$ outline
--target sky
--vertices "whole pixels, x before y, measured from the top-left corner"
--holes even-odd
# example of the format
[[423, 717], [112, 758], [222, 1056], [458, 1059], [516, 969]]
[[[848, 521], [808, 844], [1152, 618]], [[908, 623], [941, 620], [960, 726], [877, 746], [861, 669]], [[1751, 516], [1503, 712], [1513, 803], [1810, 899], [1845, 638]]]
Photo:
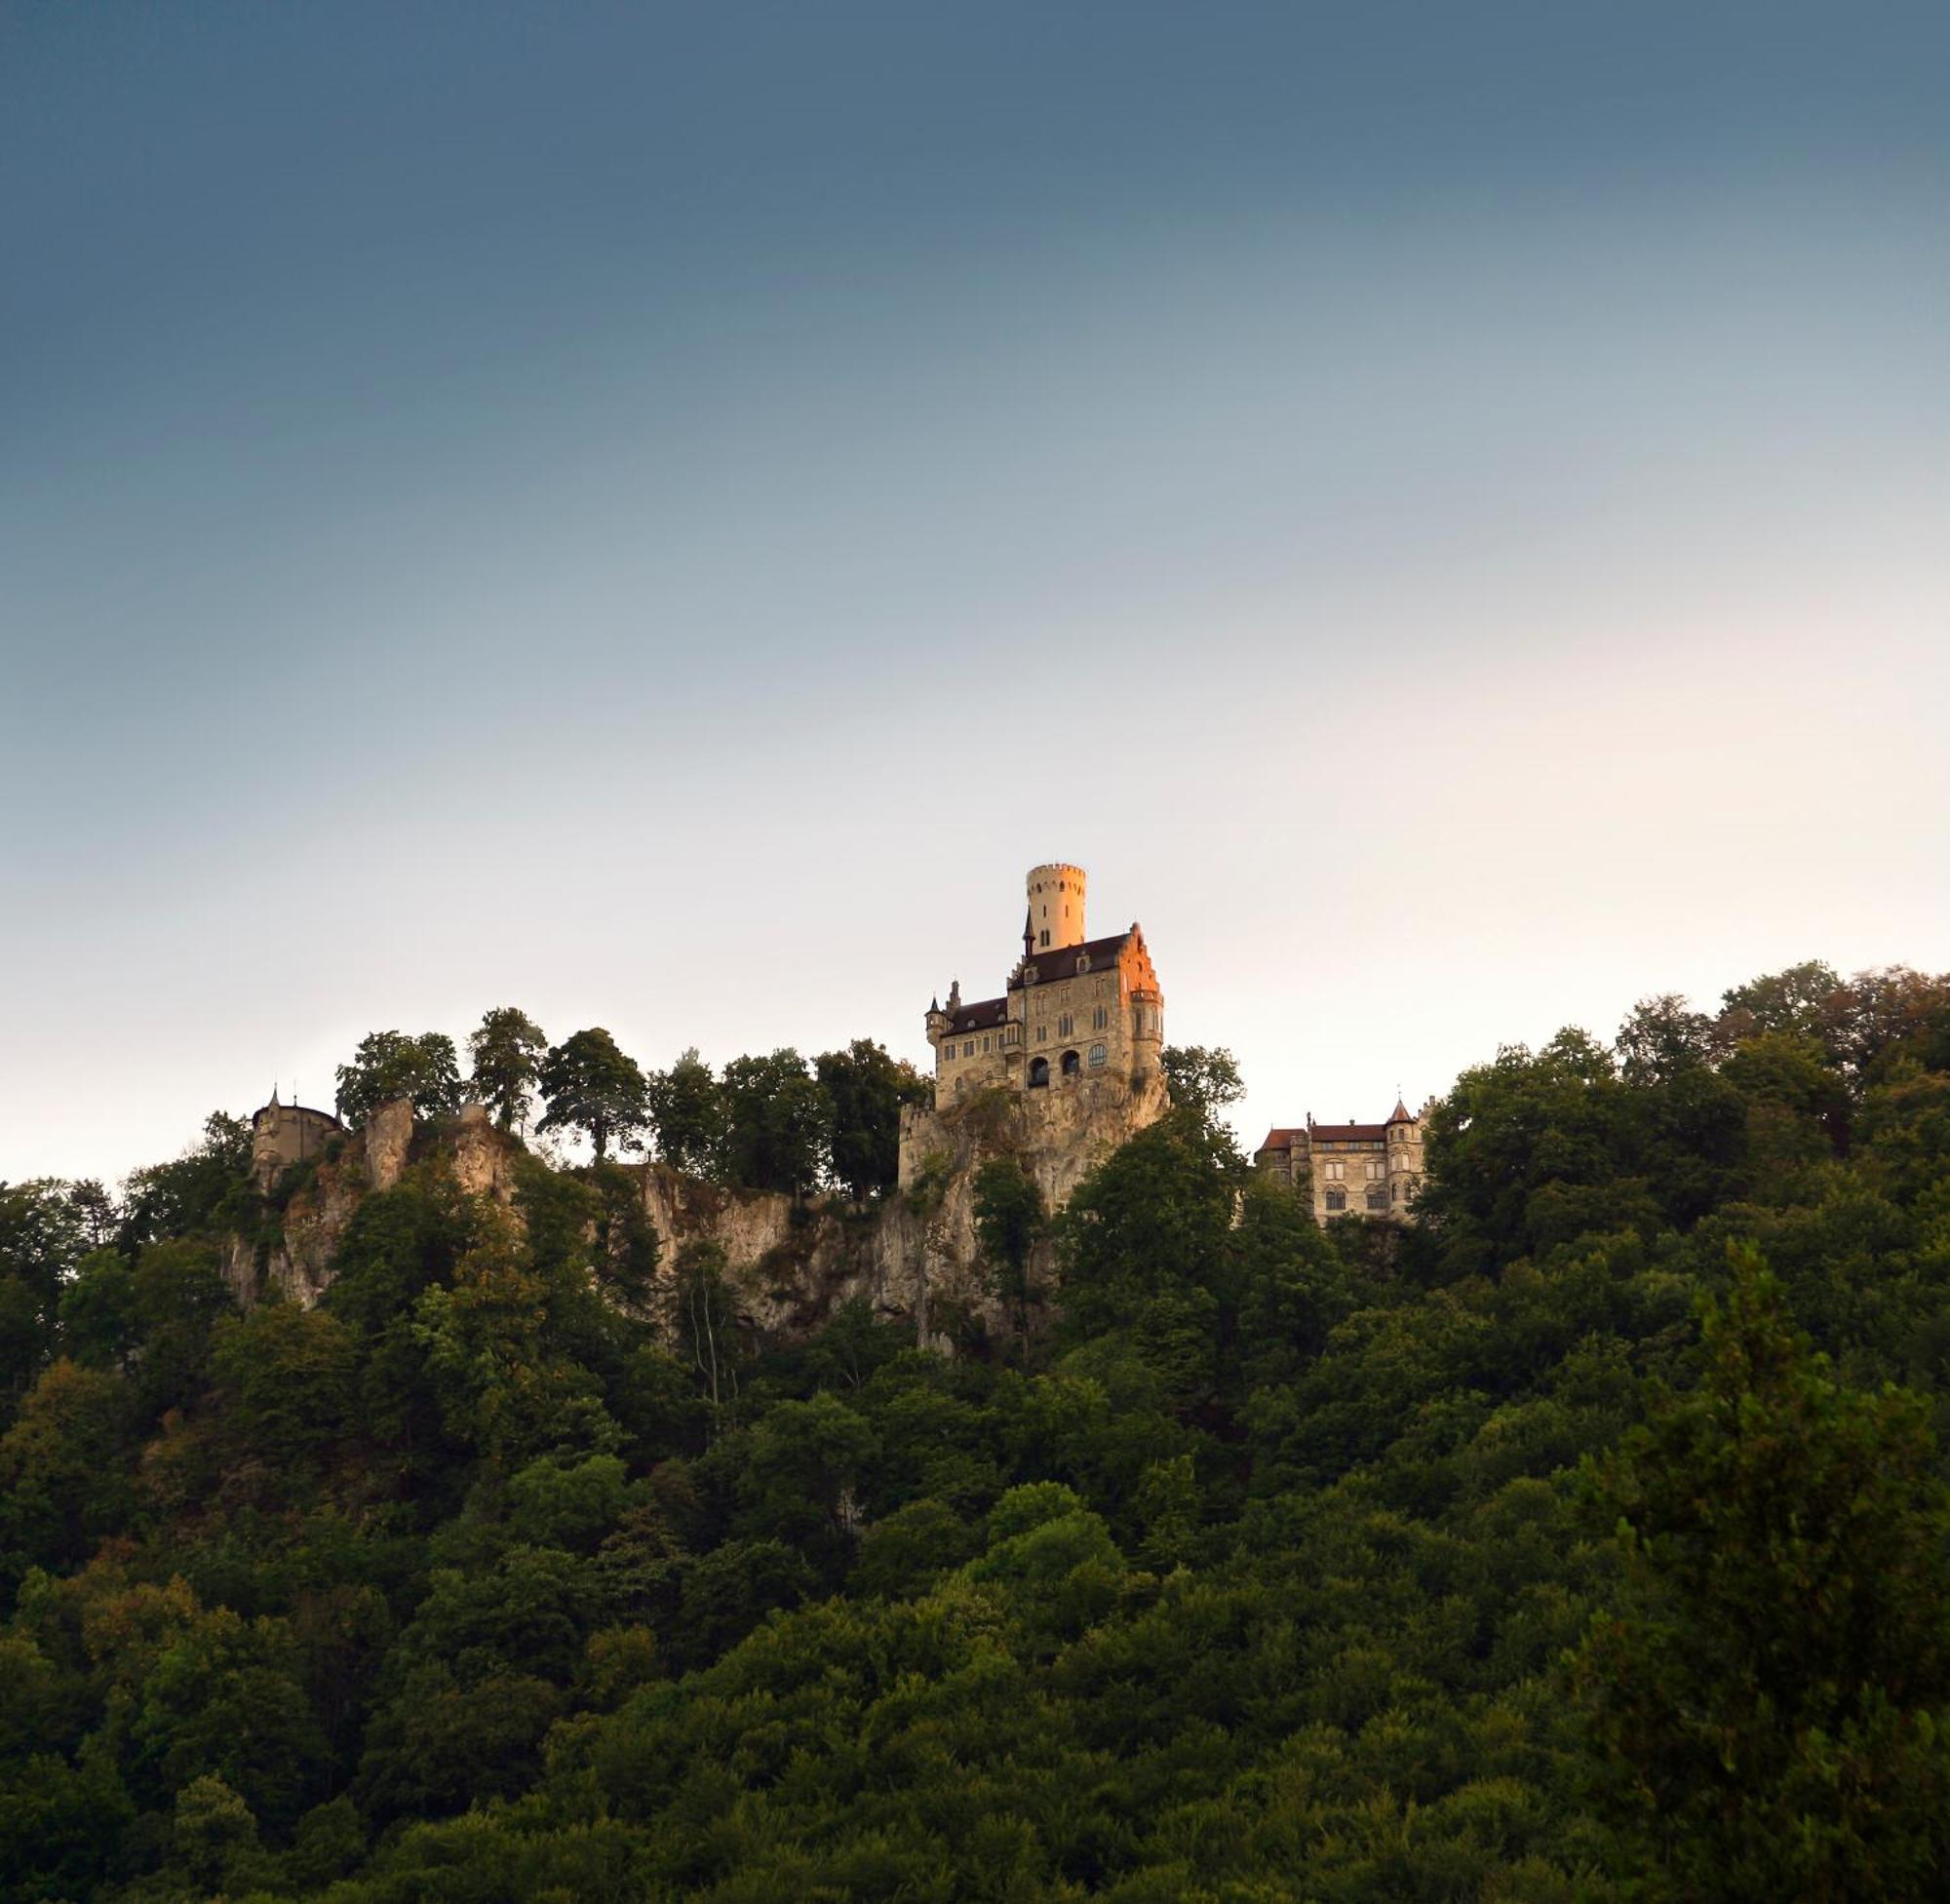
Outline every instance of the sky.
[[1229, 1046], [1247, 1077], [1240, 1132], [1421, 1103], [1468, 1066], [1575, 1023], [1608, 1034], [1639, 996], [1722, 990], [1802, 958], [1950, 969], [1950, 23], [1941, 5], [924, 5], [112, 4], [0, 8], [0, 1177], [122, 1177], [280, 1090], [329, 1105], [336, 1067], [369, 1030], [469, 1031], [488, 1007], [520, 1004], [554, 1037], [601, 1024], [645, 1066], [871, 1036], [920, 1062], [930, 994], [997, 992], [1019, 948], [1025, 870], [1055, 858], [1088, 869], [1093, 934], [1141, 919], [1164, 988], [1169, 1041]]

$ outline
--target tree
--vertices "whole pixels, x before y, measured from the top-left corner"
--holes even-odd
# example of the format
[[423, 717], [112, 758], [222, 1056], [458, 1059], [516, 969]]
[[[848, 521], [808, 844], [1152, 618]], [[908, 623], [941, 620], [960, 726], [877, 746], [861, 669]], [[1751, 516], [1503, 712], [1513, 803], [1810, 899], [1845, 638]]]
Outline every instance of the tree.
[[176, 1238], [211, 1227], [247, 1193], [253, 1136], [245, 1121], [216, 1110], [205, 1119], [202, 1143], [173, 1161], [135, 1172], [126, 1183], [118, 1245], [131, 1254], [147, 1243]]
[[1220, 1048], [1165, 1046], [1159, 1061], [1173, 1105], [1190, 1111], [1206, 1124], [1212, 1122], [1220, 1110], [1243, 1097], [1244, 1085], [1236, 1060], [1228, 1050]]
[[531, 1094], [548, 1042], [539, 1027], [518, 1008], [506, 1007], [489, 1010], [468, 1040], [472, 1072], [471, 1085], [477, 1099], [490, 1107], [501, 1130], [526, 1126], [532, 1103]]
[[126, 1384], [117, 1376], [60, 1359], [49, 1365], [24, 1400], [17, 1421], [0, 1441], [0, 1596], [9, 1598], [24, 1566], [62, 1566], [81, 1560], [100, 1536], [114, 1530], [126, 1514], [132, 1486], [121, 1461], [121, 1445], [128, 1425], [129, 1402]]
[[87, 1247], [86, 1225], [65, 1184], [50, 1178], [12, 1185], [0, 1183], [0, 1420], [9, 1402], [32, 1381], [55, 1348], [62, 1285]]
[[1595, 1514], [1617, 1523], [1624, 1575], [1617, 1606], [1597, 1618], [1575, 1663], [1575, 1680], [1610, 1767], [1600, 1787], [1635, 1852], [1674, 1898], [1900, 1899], [1934, 1893], [1950, 1851], [1950, 1495], [1939, 1473], [1926, 1402], [1889, 1387], [1877, 1395], [1843, 1388], [1784, 1318], [1777, 1287], [1751, 1249], [1736, 1254], [1729, 1302], [1704, 1308], [1701, 1381], [1690, 1395], [1652, 1390], [1649, 1420], [1590, 1471]]
[[765, 1057], [742, 1057], [727, 1064], [722, 1074], [728, 1120], [727, 1164], [730, 1181], [751, 1187], [800, 1193], [818, 1182], [830, 1139], [831, 1107], [827, 1096], [797, 1050], [782, 1048]]
[[1039, 1186], [1015, 1158], [991, 1159], [980, 1167], [974, 1181], [974, 1224], [977, 1239], [993, 1276], [994, 1293], [1008, 1305], [1026, 1366], [1029, 1349], [1031, 1305], [1041, 1302], [1041, 1292], [1033, 1285], [1030, 1273], [1031, 1257], [1045, 1228], [1045, 1209]]
[[459, 1083], [457, 1060], [453, 1041], [444, 1033], [430, 1032], [413, 1038], [395, 1030], [368, 1034], [357, 1047], [352, 1063], [338, 1067], [336, 1103], [340, 1117], [353, 1126], [364, 1122], [379, 1106], [402, 1098], [410, 1099], [416, 1117], [450, 1113], [458, 1103]]
[[1684, 997], [1669, 993], [1640, 1000], [1621, 1025], [1615, 1044], [1624, 1079], [1631, 1084], [1666, 1083], [1681, 1071], [1712, 1063], [1723, 1051], [1715, 1021], [1689, 1009]]
[[844, 1050], [823, 1054], [815, 1061], [816, 1075], [830, 1102], [831, 1132], [830, 1143], [832, 1175], [855, 1201], [893, 1188], [898, 1180], [900, 1111], [903, 1105], [925, 1103], [930, 1089], [911, 1065], [894, 1061], [879, 1043], [857, 1038]]
[[578, 1031], [561, 1045], [550, 1049], [539, 1070], [539, 1085], [547, 1107], [537, 1130], [569, 1129], [587, 1134], [599, 1162], [606, 1158], [612, 1142], [619, 1147], [636, 1147], [636, 1139], [647, 1121], [645, 1078], [636, 1063], [620, 1051], [607, 1030], [594, 1028]]
[[102, 1247], [92, 1251], [80, 1261], [60, 1299], [59, 1313], [64, 1350], [84, 1366], [128, 1371], [137, 1336], [134, 1265], [117, 1250]]
[[674, 1169], [699, 1176], [710, 1176], [720, 1167], [726, 1136], [727, 1118], [723, 1091], [714, 1073], [693, 1047], [686, 1049], [668, 1070], [651, 1073], [646, 1081], [646, 1107], [659, 1156]]

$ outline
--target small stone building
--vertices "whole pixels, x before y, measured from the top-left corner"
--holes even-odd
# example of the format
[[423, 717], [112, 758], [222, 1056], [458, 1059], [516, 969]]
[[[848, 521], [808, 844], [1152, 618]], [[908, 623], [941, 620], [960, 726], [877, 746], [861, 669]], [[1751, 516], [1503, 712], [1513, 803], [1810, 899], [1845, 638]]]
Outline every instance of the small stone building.
[[1309, 1191], [1314, 1219], [1322, 1224], [1348, 1214], [1414, 1222], [1414, 1200], [1424, 1174], [1423, 1119], [1429, 1107], [1412, 1114], [1400, 1100], [1384, 1123], [1319, 1124], [1309, 1114], [1305, 1127], [1273, 1128], [1255, 1153], [1256, 1166]]
[[315, 1108], [280, 1103], [275, 1086], [271, 1101], [253, 1115], [253, 1173], [261, 1187], [269, 1188], [284, 1168], [318, 1157], [331, 1138], [343, 1135], [343, 1127], [334, 1115]]
[[958, 980], [951, 987], [946, 1003], [931, 1002], [926, 1018], [927, 1038], [935, 1053], [935, 1107], [943, 1111], [990, 1085], [1024, 1091], [1059, 1090], [1077, 1078], [1120, 1078], [1134, 1085], [1157, 1072], [1162, 1042], [1162, 995], [1140, 927], [1091, 941], [1085, 934], [1085, 874], [1072, 864], [1055, 863], [1034, 867], [1027, 876], [1028, 905], [1021, 954], [1000, 995], [971, 1003], [962, 1000]]

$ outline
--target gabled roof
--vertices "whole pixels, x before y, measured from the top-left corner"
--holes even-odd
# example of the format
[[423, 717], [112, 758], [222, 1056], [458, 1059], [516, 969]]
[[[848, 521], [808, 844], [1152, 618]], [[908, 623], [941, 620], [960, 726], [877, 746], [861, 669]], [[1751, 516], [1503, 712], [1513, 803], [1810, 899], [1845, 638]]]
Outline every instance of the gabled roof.
[[955, 1032], [990, 1030], [1007, 1023], [1008, 1001], [1006, 996], [961, 1006], [950, 1020], [948, 1030]]
[[1024, 973], [1032, 968], [1036, 972], [1036, 984], [1047, 984], [1075, 976], [1078, 960], [1088, 958], [1091, 967], [1113, 964], [1134, 932], [1133, 928], [1122, 933], [1059, 949], [1038, 950], [1031, 953], [1010, 983], [1010, 991], [1022, 989], [1025, 983]]
[[1275, 1127], [1270, 1129], [1266, 1140], [1256, 1150], [1255, 1155], [1268, 1150], [1291, 1149], [1295, 1140], [1306, 1136], [1305, 1129], [1298, 1127]]

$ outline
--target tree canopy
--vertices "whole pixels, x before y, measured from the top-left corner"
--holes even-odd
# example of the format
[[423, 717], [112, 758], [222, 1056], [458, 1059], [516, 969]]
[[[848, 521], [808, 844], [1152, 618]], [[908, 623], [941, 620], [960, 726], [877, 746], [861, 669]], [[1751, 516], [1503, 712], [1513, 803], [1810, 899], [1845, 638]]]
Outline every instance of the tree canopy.
[[[1101, 1162], [1047, 1223], [1022, 1160], [987, 1153], [964, 1185], [996, 1291], [1048, 1305], [994, 1334], [942, 1302], [924, 1348], [879, 1286], [769, 1339], [750, 1319], [776, 1269], [693, 1242], [659, 1260], [632, 1171], [513, 1154], [513, 1208], [463, 1194], [428, 1146], [389, 1190], [358, 1199], [313, 1308], [249, 1287], [237, 1247], [279, 1214], [232, 1119], [117, 1191], [43, 1180], [0, 1186], [0, 1894], [105, 1902], [958, 1898], [1214, 1904], [1929, 1898], [1950, 1887], [1944, 1748], [1950, 1737], [1950, 1497], [1940, 1424], [1950, 1414], [1950, 979], [1797, 967], [1703, 1010], [1655, 995], [1608, 1042], [1575, 1030], [1472, 1066], [1429, 1119], [1421, 1225], [1353, 1220], [1320, 1229], [1290, 1186], [1247, 1171], [1200, 1089]], [[805, 1185], [829, 1167], [840, 1097], [792, 1052], [726, 1066], [724, 1146], [709, 1164]], [[887, 1191], [890, 1224], [933, 1221]]]

